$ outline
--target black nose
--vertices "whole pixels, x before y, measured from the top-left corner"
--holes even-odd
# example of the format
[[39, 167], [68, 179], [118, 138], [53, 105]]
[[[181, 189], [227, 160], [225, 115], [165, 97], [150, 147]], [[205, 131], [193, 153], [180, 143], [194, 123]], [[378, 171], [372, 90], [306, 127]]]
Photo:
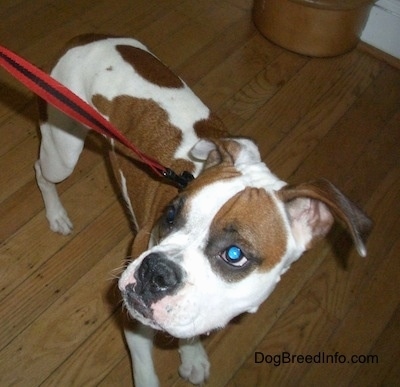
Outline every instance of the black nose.
[[171, 294], [178, 289], [182, 281], [182, 270], [177, 264], [169, 260], [159, 253], [153, 253], [145, 257], [135, 275], [136, 282], [135, 289], [136, 294], [141, 297], [146, 304], [152, 303], [167, 295]]

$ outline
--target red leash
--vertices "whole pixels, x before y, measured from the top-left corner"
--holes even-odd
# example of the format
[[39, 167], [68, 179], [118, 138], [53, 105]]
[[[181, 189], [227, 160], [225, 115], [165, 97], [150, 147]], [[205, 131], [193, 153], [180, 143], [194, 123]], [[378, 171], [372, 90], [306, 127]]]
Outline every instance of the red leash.
[[114, 127], [92, 107], [66, 87], [38, 68], [11, 51], [0, 45], [0, 65], [23, 84], [43, 99], [70, 117], [101, 134], [119, 141], [137, 155], [142, 162], [147, 165], [159, 176], [165, 177], [174, 183], [180, 188], [184, 188], [193, 178], [191, 174], [185, 171], [180, 176], [171, 170], [145, 154], [133, 144], [119, 131]]

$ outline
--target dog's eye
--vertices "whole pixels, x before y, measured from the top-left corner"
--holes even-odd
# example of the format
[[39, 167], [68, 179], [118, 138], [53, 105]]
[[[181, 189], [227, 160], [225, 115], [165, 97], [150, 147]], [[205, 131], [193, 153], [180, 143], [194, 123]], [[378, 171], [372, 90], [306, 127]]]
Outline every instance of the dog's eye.
[[220, 255], [223, 260], [233, 266], [237, 267], [241, 267], [245, 265], [248, 261], [243, 252], [238, 246], [233, 245], [229, 247], [224, 251]]
[[174, 222], [176, 215], [176, 210], [174, 206], [169, 206], [167, 209], [165, 217], [166, 222], [170, 225], [172, 225]]

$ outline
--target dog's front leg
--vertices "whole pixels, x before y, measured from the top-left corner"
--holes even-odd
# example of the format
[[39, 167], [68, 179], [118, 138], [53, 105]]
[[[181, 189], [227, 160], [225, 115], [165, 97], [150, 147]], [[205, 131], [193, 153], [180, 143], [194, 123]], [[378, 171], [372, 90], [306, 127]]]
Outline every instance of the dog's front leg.
[[134, 382], [135, 382], [135, 387], [159, 387], [159, 382], [155, 370], [152, 355], [154, 333], [153, 329], [138, 322], [135, 327], [128, 327], [126, 323], [124, 327], [124, 332], [126, 340], [131, 356], [132, 365]]
[[198, 336], [193, 337], [195, 338], [187, 339], [181, 339], [179, 342], [179, 351], [181, 359], [181, 365], [179, 368], [179, 373], [181, 377], [196, 385], [203, 384], [208, 379], [210, 371], [210, 364], [206, 353]]
[[40, 155], [39, 160], [35, 163], [36, 177], [38, 185], [41, 191], [46, 210], [46, 216], [49, 222], [50, 229], [61, 234], [66, 235], [72, 232], [73, 226], [65, 209], [62, 204], [56, 189], [56, 184], [64, 180], [73, 172], [83, 148], [85, 139], [88, 129], [76, 123], [55, 109], [49, 106], [47, 110], [46, 119], [40, 124], [41, 136]]

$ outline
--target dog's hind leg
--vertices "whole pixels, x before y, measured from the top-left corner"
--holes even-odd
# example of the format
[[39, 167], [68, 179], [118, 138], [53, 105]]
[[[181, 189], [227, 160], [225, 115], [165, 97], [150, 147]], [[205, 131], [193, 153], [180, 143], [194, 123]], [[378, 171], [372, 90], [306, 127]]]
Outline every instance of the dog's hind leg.
[[79, 124], [75, 122], [60, 112], [49, 106], [47, 112], [46, 121], [41, 123], [40, 127], [42, 136], [40, 150], [40, 156], [35, 165], [37, 183], [41, 191], [46, 210], [46, 214], [51, 230], [66, 235], [72, 231], [73, 226], [61, 202], [57, 192], [55, 184], [67, 178], [72, 172], [78, 160], [83, 148], [85, 138], [88, 130]]
[[179, 373], [181, 377], [191, 382], [192, 384], [199, 385], [203, 384], [208, 379], [210, 372], [210, 364], [206, 353], [198, 336], [190, 339], [181, 339], [179, 342], [179, 351], [181, 359], [181, 365], [179, 368]]
[[154, 331], [153, 329], [138, 322], [135, 330], [125, 324], [124, 329], [125, 338], [130, 352], [133, 372], [133, 376], [135, 383], [135, 387], [159, 387], [159, 382], [155, 371], [152, 354]]

